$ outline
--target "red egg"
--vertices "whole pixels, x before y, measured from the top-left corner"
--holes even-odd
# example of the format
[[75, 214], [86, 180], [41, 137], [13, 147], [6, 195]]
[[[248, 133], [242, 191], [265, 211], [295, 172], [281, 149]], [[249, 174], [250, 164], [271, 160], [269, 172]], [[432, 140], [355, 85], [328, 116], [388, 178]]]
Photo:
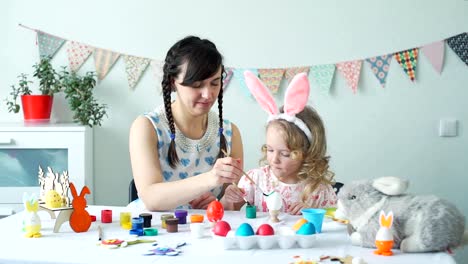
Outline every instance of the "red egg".
[[218, 221], [215, 225], [213, 231], [216, 235], [220, 236], [224, 236], [224, 238], [231, 229], [230, 224], [225, 221]]
[[222, 204], [222, 203], [217, 200], [213, 201], [208, 205], [206, 213], [207, 215], [208, 220], [211, 222], [216, 222], [221, 220], [224, 214], [224, 208]]
[[274, 230], [271, 225], [267, 224], [262, 224], [257, 230], [256, 235], [267, 236], [274, 235]]

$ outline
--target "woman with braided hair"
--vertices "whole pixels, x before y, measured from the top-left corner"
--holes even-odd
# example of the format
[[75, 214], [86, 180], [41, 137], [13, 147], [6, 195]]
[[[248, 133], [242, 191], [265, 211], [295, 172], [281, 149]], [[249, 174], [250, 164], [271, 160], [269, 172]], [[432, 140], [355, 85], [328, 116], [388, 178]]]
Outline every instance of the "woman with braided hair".
[[[168, 51], [163, 68], [164, 73], [162, 82], [164, 105], [151, 112], [137, 118], [133, 123], [130, 130], [129, 146], [133, 175], [139, 198], [131, 204], [151, 211], [170, 210], [176, 208], [204, 209], [212, 201], [222, 196], [225, 186], [238, 181], [242, 174], [243, 147], [239, 130], [234, 124], [223, 118], [223, 77], [224, 69], [221, 55], [214, 44], [208, 40], [190, 36], [175, 43]], [[212, 106], [217, 102], [218, 112], [211, 111]], [[171, 100], [171, 94], [175, 92], [175, 101]]]

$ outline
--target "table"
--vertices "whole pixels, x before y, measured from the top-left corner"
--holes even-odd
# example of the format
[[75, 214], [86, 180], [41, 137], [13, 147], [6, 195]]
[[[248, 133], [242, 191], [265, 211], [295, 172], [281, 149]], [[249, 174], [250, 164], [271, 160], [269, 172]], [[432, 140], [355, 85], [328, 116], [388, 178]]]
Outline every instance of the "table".
[[[404, 254], [394, 249], [395, 256], [389, 257], [373, 255], [373, 249], [352, 246], [344, 225], [336, 222], [324, 222], [322, 233], [317, 236], [317, 244], [312, 248], [304, 249], [297, 247], [289, 249], [281, 249], [277, 247], [269, 250], [254, 249], [248, 250], [224, 250], [218, 241], [209, 236], [200, 239], [192, 238], [188, 224], [179, 226], [179, 233], [167, 233], [165, 229], [161, 229], [160, 215], [168, 212], [153, 212], [152, 227], [159, 229], [159, 235], [154, 237], [159, 244], [172, 244], [183, 241], [188, 244], [180, 248], [183, 252], [177, 256], [143, 256], [144, 252], [151, 248], [151, 244], [139, 244], [117, 249], [107, 249], [98, 245], [98, 225], [102, 230], [103, 239], [128, 237], [128, 231], [121, 228], [119, 222], [120, 212], [126, 211], [131, 212], [133, 217], [137, 216], [141, 213], [125, 207], [99, 206], [88, 206], [87, 211], [91, 214], [97, 216], [97, 221], [93, 222], [89, 230], [83, 233], [74, 233], [67, 222], [62, 225], [58, 233], [53, 232], [55, 220], [45, 211], [38, 211], [42, 224], [42, 238], [24, 238], [22, 230], [22, 212], [0, 220], [0, 263], [150, 263], [286, 263], [292, 263], [296, 260], [293, 256], [299, 256], [303, 259], [317, 259], [320, 255], [343, 256], [349, 255], [362, 258], [368, 263], [443, 263], [450, 264], [455, 262], [451, 256], [445, 253]], [[268, 215], [264, 213], [257, 213], [257, 219], [245, 219], [245, 213], [240, 212], [226, 211], [223, 219], [235, 228], [244, 222], [248, 222], [255, 228], [261, 224], [268, 222]], [[280, 214], [281, 224], [292, 226], [300, 217], [285, 214]], [[100, 214], [103, 209], [112, 210], [113, 222], [108, 224], [101, 223]], [[204, 210], [190, 210], [189, 215], [194, 213], [205, 214]]]

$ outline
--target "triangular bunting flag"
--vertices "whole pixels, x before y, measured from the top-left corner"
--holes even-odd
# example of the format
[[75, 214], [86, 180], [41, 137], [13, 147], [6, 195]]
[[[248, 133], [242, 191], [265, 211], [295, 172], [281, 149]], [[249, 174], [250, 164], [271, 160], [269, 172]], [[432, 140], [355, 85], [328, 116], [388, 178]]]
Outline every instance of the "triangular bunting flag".
[[285, 77], [287, 80], [289, 85], [290, 80], [291, 81], [294, 76], [300, 73], [304, 72], [308, 74], [310, 69], [310, 67], [293, 67], [291, 68], [287, 68], [285, 72]]
[[271, 93], [277, 93], [278, 90], [282, 79], [285, 72], [285, 69], [258, 69], [259, 77], [266, 86], [267, 87], [273, 92]]
[[233, 70], [232, 68], [226, 67], [225, 70], [226, 74], [223, 79], [223, 91], [225, 91], [231, 80], [233, 75]]
[[435, 70], [440, 74], [442, 70], [444, 58], [444, 41], [438, 41], [424, 46], [420, 48], [421, 51], [426, 57], [430, 62]]
[[384, 88], [386, 83], [386, 80], [388, 73], [392, 57], [392, 53], [388, 55], [384, 55], [370, 58], [366, 59], [372, 71], [379, 81], [382, 87]]
[[163, 77], [163, 71], [164, 61], [162, 61], [152, 60], [151, 63], [150, 62], [152, 68], [153, 74], [154, 77], [159, 88], [160, 86], [161, 88], [161, 84]]
[[238, 68], [233, 68], [234, 76], [239, 82], [240, 87], [242, 91], [247, 97], [251, 97], [252, 99], [252, 96], [246, 84], [244, 76], [244, 72], [248, 70], [249, 71], [250, 71], [257, 76], [258, 76], [258, 70], [256, 69]]
[[450, 47], [459, 57], [467, 66], [468, 64], [468, 33], [463, 33], [456, 36], [447, 39], [447, 42]]
[[412, 48], [414, 49], [411, 49], [395, 53], [395, 57], [398, 62], [402, 67], [405, 72], [409, 77], [411, 81], [414, 81], [416, 77], [415, 74], [417, 62], [418, 54], [418, 49], [416, 48]]
[[37, 38], [40, 58], [48, 58], [46, 57], [52, 58], [59, 49], [64, 44], [65, 40], [45, 33], [43, 32], [37, 31]]
[[353, 61], [337, 63], [336, 66], [337, 68], [341, 73], [346, 80], [348, 86], [352, 89], [353, 93], [357, 93], [357, 88], [360, 75], [360, 71], [362, 64], [362, 60], [356, 60], [358, 61]]
[[140, 79], [143, 73], [146, 69], [150, 63], [150, 59], [126, 55], [124, 57], [123, 56], [126, 67], [127, 77], [130, 88], [134, 89], [136, 85]]
[[317, 84], [320, 90], [326, 93], [330, 90], [331, 85], [333, 78], [335, 70], [335, 65], [333, 64], [327, 64], [323, 65], [317, 65], [311, 66], [311, 69], [310, 74]]
[[99, 80], [103, 80], [113, 65], [117, 60], [119, 58], [120, 54], [107, 50], [96, 48], [94, 52], [95, 67], [96, 69], [97, 75]]
[[76, 72], [88, 58], [94, 49], [92, 47], [85, 44], [73, 41], [68, 41], [67, 44], [67, 50], [70, 69], [72, 72]]

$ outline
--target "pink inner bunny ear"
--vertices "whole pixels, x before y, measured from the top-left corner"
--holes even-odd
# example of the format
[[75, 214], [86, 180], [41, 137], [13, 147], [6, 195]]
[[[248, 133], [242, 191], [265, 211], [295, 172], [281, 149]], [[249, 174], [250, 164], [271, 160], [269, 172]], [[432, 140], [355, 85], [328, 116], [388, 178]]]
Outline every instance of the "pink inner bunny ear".
[[293, 78], [288, 87], [285, 94], [284, 112], [290, 115], [294, 115], [302, 111], [307, 103], [309, 97], [309, 93], [310, 89], [308, 78], [306, 73], [299, 73]]
[[245, 81], [248, 88], [262, 108], [270, 114], [278, 114], [278, 109], [276, 104], [268, 89], [265, 86], [253, 73], [249, 71], [245, 71], [244, 74]]

